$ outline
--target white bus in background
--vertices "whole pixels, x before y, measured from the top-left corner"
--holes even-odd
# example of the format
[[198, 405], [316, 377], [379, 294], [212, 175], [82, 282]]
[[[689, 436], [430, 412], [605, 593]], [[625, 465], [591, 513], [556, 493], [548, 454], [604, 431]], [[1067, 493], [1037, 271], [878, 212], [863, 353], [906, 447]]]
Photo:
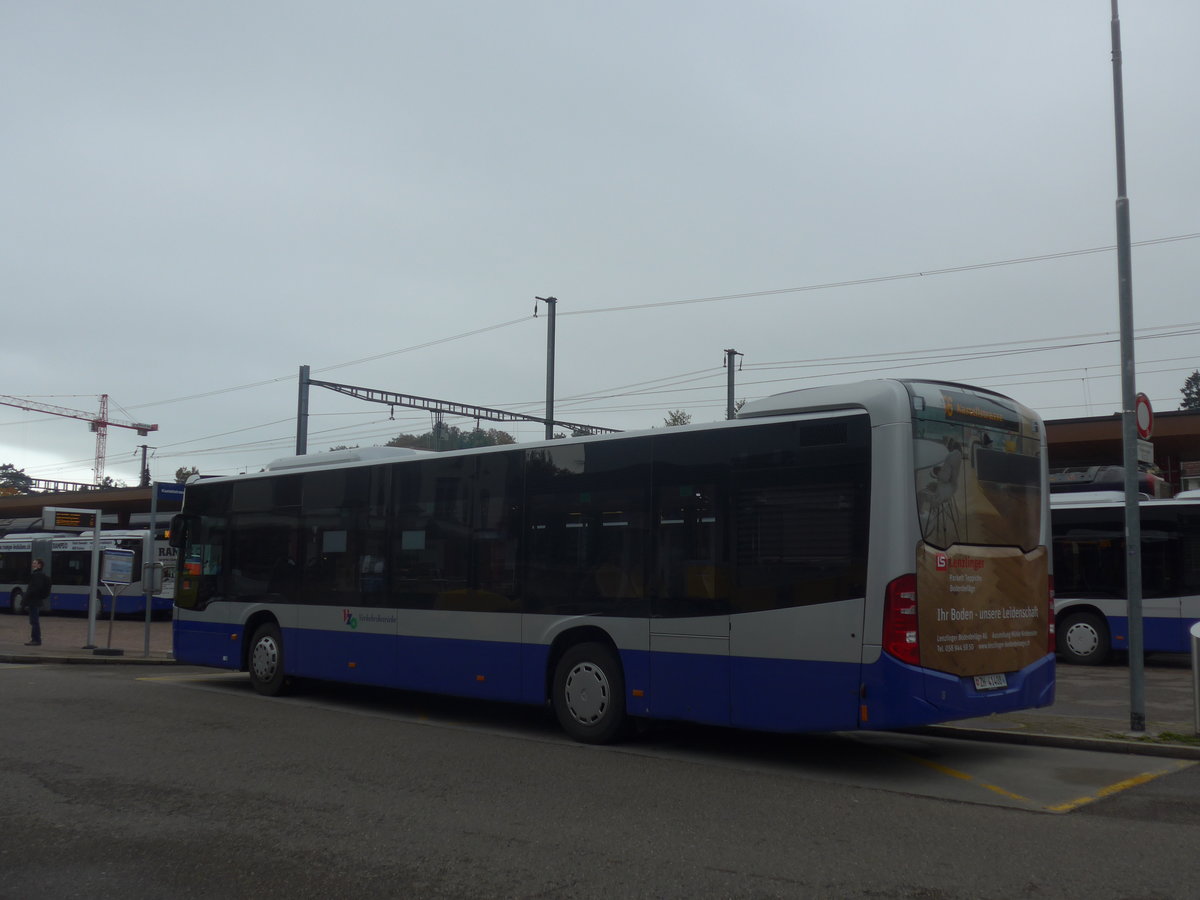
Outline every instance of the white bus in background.
[[[91, 572], [93, 537], [89, 532], [84, 534], [42, 533], [17, 534], [0, 537], [0, 601], [11, 614], [24, 615], [27, 611], [24, 598], [35, 554], [45, 557], [45, 569], [51, 580], [51, 595], [43, 605], [43, 612], [87, 612]], [[142, 581], [144, 547], [148, 532], [144, 530], [112, 530], [101, 532], [100, 547], [134, 550], [133, 572], [139, 580], [120, 588], [116, 596], [116, 614], [121, 615], [145, 615], [145, 593]], [[151, 597], [151, 609], [155, 615], [170, 616], [174, 601], [175, 551], [167, 542], [165, 529], [158, 529], [154, 542], [155, 562], [163, 566], [162, 586]], [[99, 613], [106, 615], [112, 610], [112, 598], [108, 590], [101, 587]]]
[[[1125, 560], [1126, 555], [1124, 494], [1116, 491], [1052, 494], [1052, 511], [1057, 649], [1063, 662], [1102, 665], [1117, 651], [1128, 650], [1128, 608]], [[1188, 629], [1200, 619], [1200, 491], [1186, 491], [1170, 499], [1142, 499], [1140, 504], [1144, 650], [1148, 652], [1188, 652]]]

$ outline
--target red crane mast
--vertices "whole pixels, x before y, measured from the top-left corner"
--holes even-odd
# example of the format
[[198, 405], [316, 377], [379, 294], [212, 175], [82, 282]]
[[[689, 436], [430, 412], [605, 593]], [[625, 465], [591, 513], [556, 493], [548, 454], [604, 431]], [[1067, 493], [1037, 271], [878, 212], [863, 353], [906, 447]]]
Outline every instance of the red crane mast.
[[102, 484], [105, 462], [107, 431], [108, 426], [128, 428], [136, 431], [139, 436], [146, 436], [152, 431], [158, 431], [158, 425], [111, 419], [108, 415], [108, 407], [109, 395], [103, 393], [100, 397], [100, 408], [97, 414], [41, 403], [24, 398], [7, 395], [0, 395], [0, 405], [6, 405], [28, 411], [39, 412], [87, 421], [91, 430], [96, 434], [96, 446], [94, 471], [96, 485]]

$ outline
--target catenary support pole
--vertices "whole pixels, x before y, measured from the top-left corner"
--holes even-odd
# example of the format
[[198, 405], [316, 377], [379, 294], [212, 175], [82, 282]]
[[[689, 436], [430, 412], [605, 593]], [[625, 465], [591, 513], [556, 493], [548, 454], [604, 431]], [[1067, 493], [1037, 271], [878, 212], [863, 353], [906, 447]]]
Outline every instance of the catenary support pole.
[[296, 443], [296, 455], [306, 455], [309, 406], [309, 391], [310, 369], [309, 365], [301, 365], [299, 371]]
[[538, 297], [534, 299], [547, 303], [548, 308], [547, 333], [547, 363], [546, 388], [545, 438], [550, 441], [553, 437], [553, 423], [555, 352], [555, 322], [557, 298], [553, 297]]
[[742, 355], [734, 349], [725, 349], [726, 359], [725, 363], [727, 370], [727, 420], [732, 420], [735, 415], [735, 368], [734, 363], [736, 357]]

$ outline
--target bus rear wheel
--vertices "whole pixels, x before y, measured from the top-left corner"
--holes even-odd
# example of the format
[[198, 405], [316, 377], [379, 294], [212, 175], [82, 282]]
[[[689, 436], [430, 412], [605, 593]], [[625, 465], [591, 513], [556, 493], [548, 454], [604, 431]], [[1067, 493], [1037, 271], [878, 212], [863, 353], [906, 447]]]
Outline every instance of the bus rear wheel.
[[606, 644], [592, 642], [580, 644], [568, 649], [557, 664], [554, 675], [552, 704], [559, 723], [569, 736], [579, 742], [597, 744], [612, 742], [622, 734], [625, 723], [625, 691], [623, 671], [616, 655]]
[[269, 696], [276, 696], [285, 692], [287, 685], [284, 666], [284, 651], [280, 629], [273, 623], [266, 623], [256, 628], [248, 654], [248, 669], [252, 685], [257, 692]]
[[1066, 615], [1056, 626], [1058, 653], [1066, 662], [1085, 665], [1101, 665], [1109, 658], [1111, 642], [1108, 626], [1102, 617], [1092, 612], [1082, 611]]

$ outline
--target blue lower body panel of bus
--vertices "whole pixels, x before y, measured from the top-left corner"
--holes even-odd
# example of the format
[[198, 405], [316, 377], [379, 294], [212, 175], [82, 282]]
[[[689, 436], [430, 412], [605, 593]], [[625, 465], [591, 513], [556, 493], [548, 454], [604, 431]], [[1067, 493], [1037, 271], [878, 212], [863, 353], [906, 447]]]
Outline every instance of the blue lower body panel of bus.
[[[1189, 629], [1197, 620], [1176, 617], [1154, 616], [1145, 616], [1143, 620], [1143, 648], [1145, 652], [1168, 652], [1181, 653], [1189, 651]], [[1112, 649], [1121, 650], [1128, 650], [1128, 618], [1124, 616], [1109, 616], [1107, 619], [1111, 634]]]
[[[1048, 705], [1054, 700], [1054, 658], [1050, 654], [1022, 671], [1007, 673], [1004, 688], [977, 690], [973, 679], [906, 665], [885, 654], [872, 664], [754, 658], [625, 650], [620, 653], [626, 684], [627, 709], [631, 715], [779, 732], [899, 729]], [[285, 668], [288, 675], [477, 698], [539, 704], [545, 701], [550, 649], [548, 645], [290, 628], [283, 630]], [[175, 620], [174, 629], [175, 656], [178, 662], [234, 669], [241, 668], [243, 643], [252, 637], [238, 625]]]
[[1055, 658], [1050, 653], [1020, 671], [1005, 673], [1006, 684], [1003, 688], [978, 689], [972, 677], [954, 675], [905, 664], [883, 653], [877, 662], [863, 668], [863, 692], [859, 728], [878, 730], [902, 729], [941, 722], [981, 717], [1023, 709], [1048, 706], [1054, 702], [1055, 682]]

